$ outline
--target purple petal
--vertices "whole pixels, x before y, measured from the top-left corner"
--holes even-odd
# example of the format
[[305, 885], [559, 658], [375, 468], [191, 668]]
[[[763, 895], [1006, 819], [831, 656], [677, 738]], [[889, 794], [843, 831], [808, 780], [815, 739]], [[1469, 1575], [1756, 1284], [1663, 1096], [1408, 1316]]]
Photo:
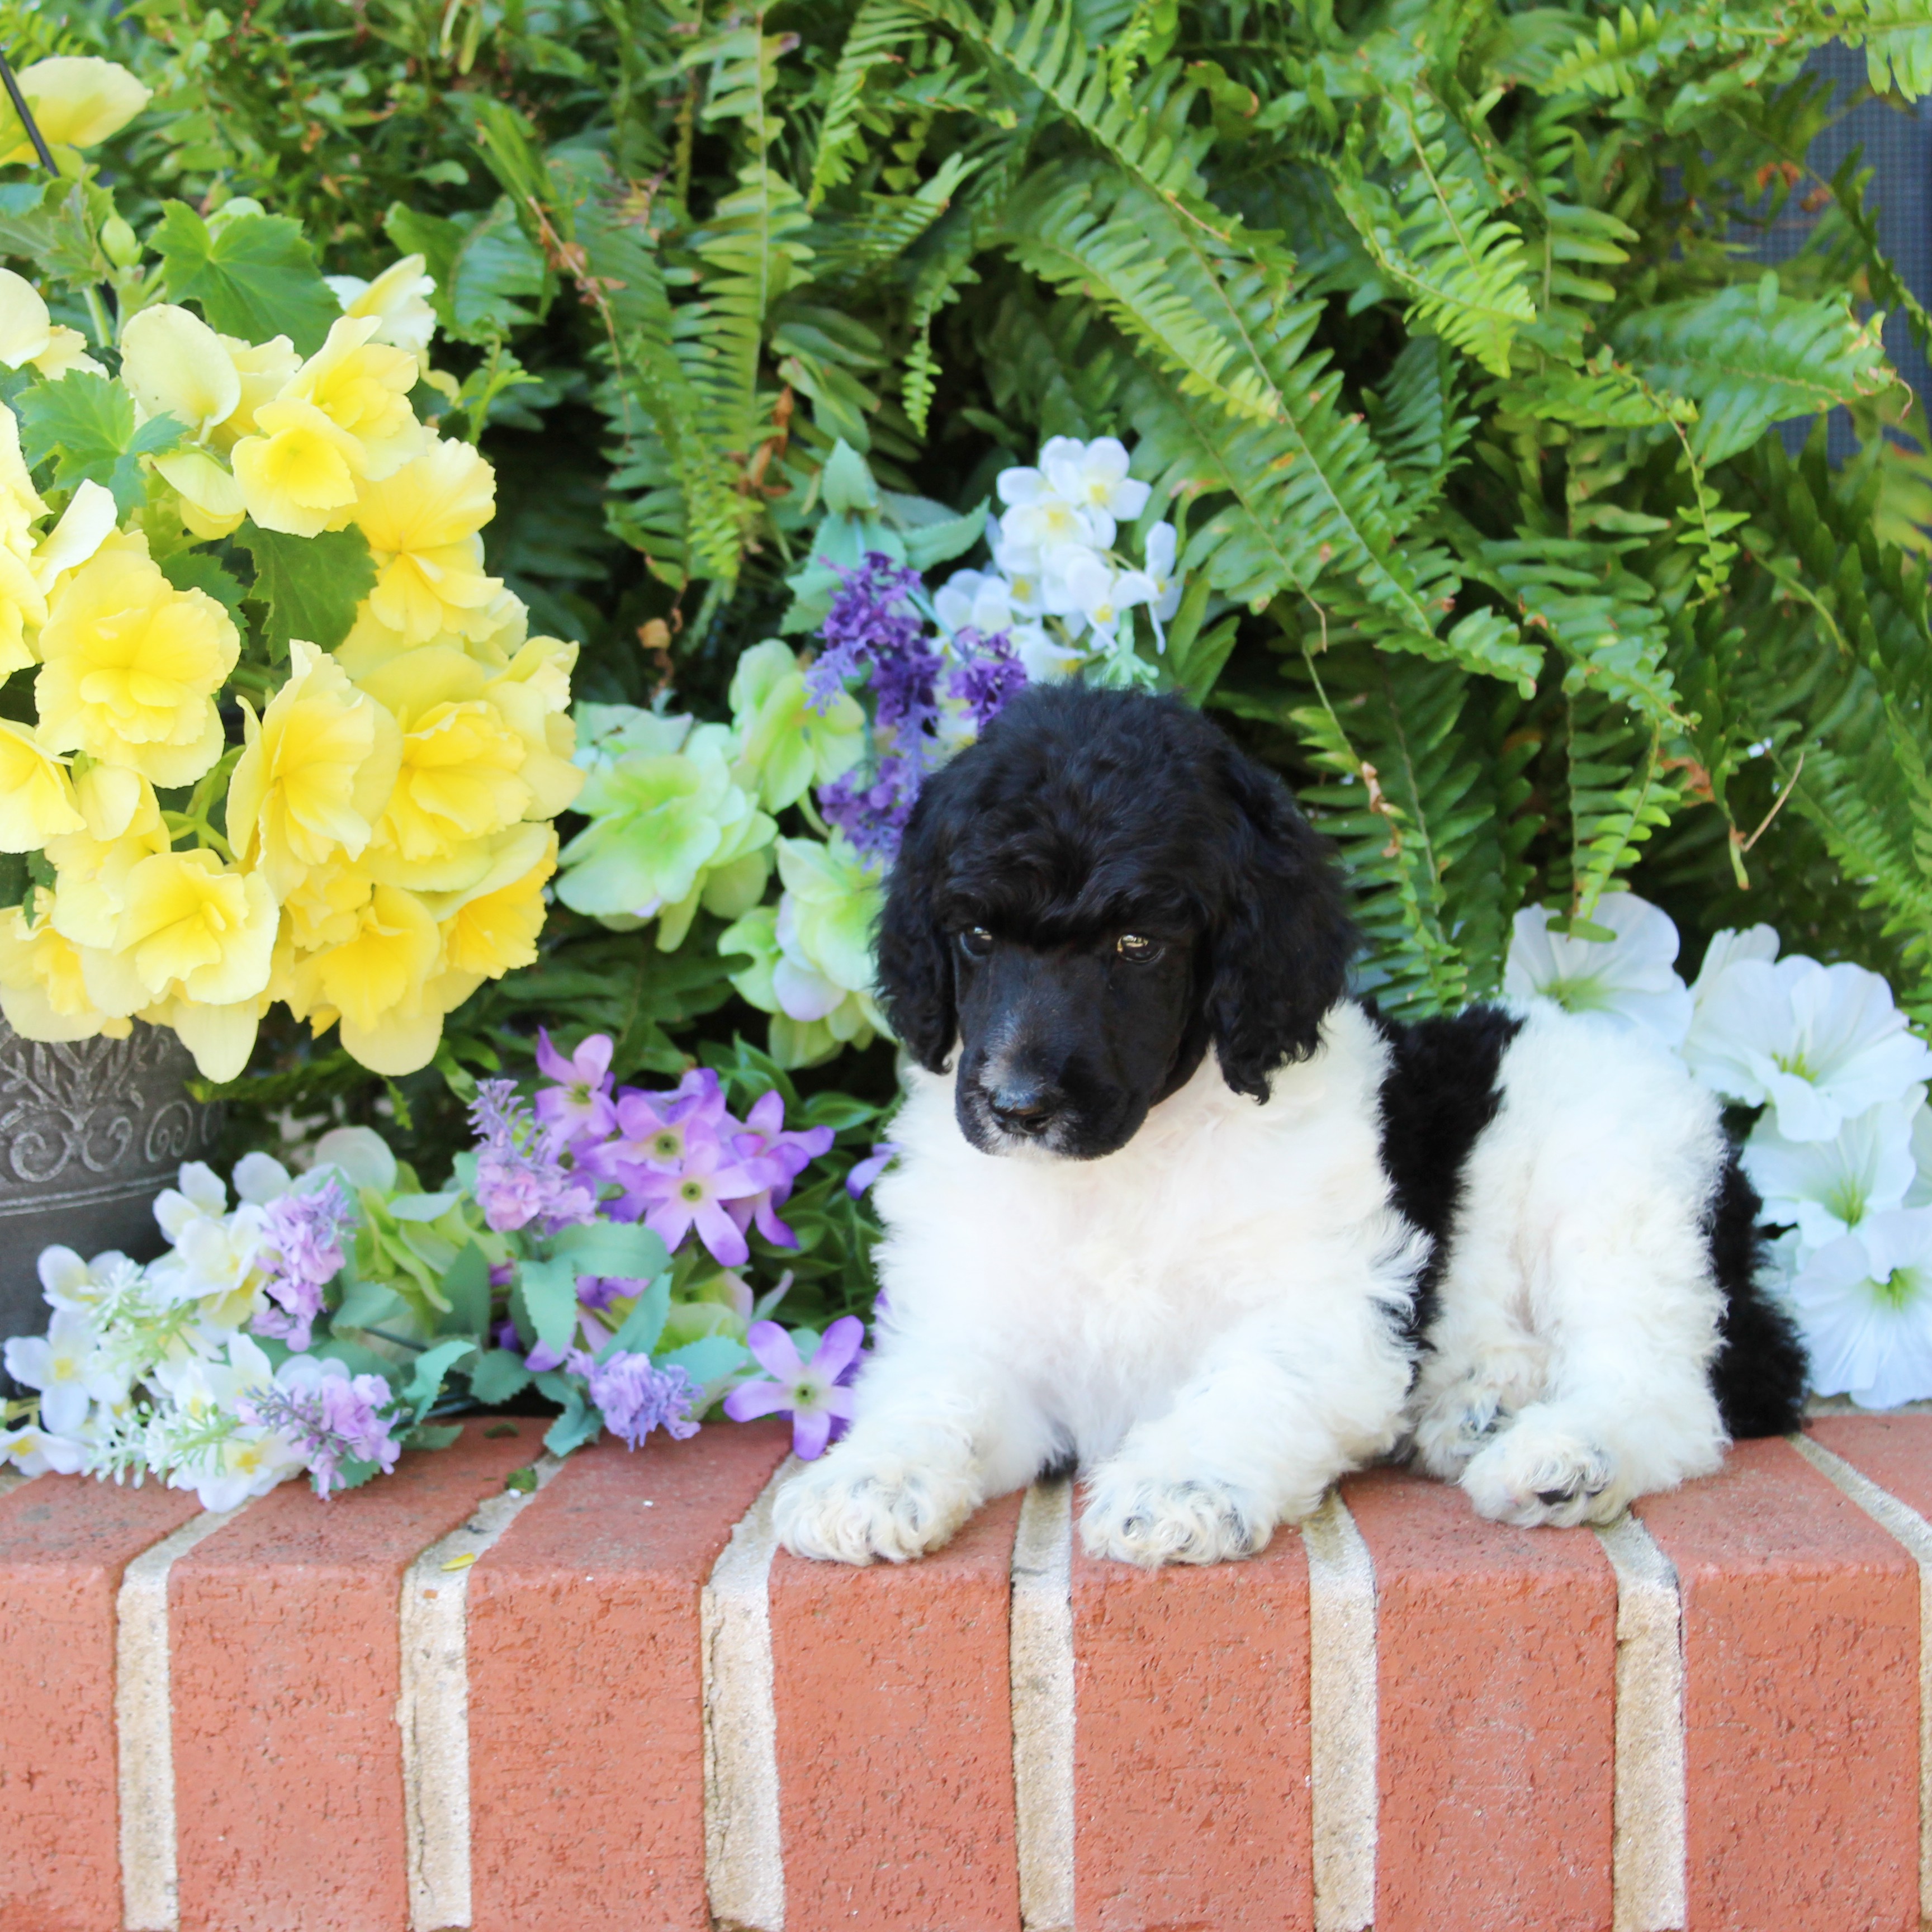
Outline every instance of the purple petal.
[[843, 1420], [849, 1420], [855, 1412], [856, 1391], [850, 1387], [836, 1385], [826, 1391], [818, 1406], [828, 1415]]
[[825, 1450], [830, 1435], [832, 1418], [830, 1413], [820, 1408], [794, 1414], [794, 1451], [802, 1460], [815, 1460]]
[[700, 1239], [715, 1259], [726, 1267], [738, 1267], [748, 1260], [748, 1248], [743, 1234], [714, 1199], [698, 1204], [694, 1217]]
[[857, 1354], [863, 1342], [864, 1324], [858, 1316], [848, 1315], [838, 1318], [827, 1328], [813, 1358], [812, 1366], [829, 1381], [836, 1380]]
[[767, 1320], [752, 1324], [747, 1334], [747, 1345], [755, 1359], [771, 1374], [788, 1385], [796, 1382], [804, 1366], [789, 1333], [777, 1322]]
[[723, 1405], [726, 1414], [736, 1421], [747, 1421], [784, 1409], [789, 1402], [789, 1388], [776, 1381], [758, 1379], [740, 1385], [728, 1394]]
[[747, 1125], [758, 1133], [768, 1136], [782, 1130], [784, 1124], [784, 1103], [782, 1095], [774, 1088], [760, 1097], [746, 1116]]
[[556, 1050], [545, 1028], [540, 1027], [536, 1057], [538, 1067], [546, 1076], [554, 1081], [568, 1083], [576, 1072], [573, 1064]]

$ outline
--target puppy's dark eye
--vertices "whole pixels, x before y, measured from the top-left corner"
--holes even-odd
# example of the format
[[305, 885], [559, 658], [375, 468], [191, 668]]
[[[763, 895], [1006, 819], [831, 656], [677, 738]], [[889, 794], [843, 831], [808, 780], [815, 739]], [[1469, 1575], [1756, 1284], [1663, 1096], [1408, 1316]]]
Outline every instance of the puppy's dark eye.
[[990, 953], [994, 943], [992, 933], [984, 927], [974, 926], [963, 929], [958, 937], [961, 949], [968, 956], [975, 958], [982, 958]]
[[1148, 963], [1159, 958], [1165, 949], [1159, 942], [1141, 935], [1130, 933], [1120, 935], [1116, 943], [1116, 952], [1124, 958], [1136, 963]]

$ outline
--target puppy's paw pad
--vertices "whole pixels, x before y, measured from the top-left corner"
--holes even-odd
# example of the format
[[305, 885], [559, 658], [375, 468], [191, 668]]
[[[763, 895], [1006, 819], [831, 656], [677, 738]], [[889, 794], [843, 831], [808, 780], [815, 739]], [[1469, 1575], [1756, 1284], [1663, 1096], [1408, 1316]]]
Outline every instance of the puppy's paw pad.
[[1624, 1504], [1614, 1457], [1598, 1444], [1551, 1425], [1522, 1424], [1498, 1437], [1469, 1462], [1460, 1479], [1480, 1515], [1522, 1526], [1571, 1526], [1583, 1522], [1609, 1520]]
[[835, 1449], [820, 1462], [808, 1466], [782, 1487], [774, 1501], [774, 1528], [780, 1544], [800, 1557], [864, 1565], [880, 1559], [897, 1562], [911, 1560], [947, 1543], [983, 1498], [968, 1479], [899, 1462], [878, 1463], [842, 1456]]
[[1274, 1526], [1267, 1514], [1253, 1502], [1208, 1479], [1166, 1480], [1103, 1469], [1096, 1475], [1092, 1496], [1080, 1522], [1083, 1544], [1089, 1553], [1151, 1568], [1169, 1563], [1202, 1564], [1250, 1556], [1266, 1545]]

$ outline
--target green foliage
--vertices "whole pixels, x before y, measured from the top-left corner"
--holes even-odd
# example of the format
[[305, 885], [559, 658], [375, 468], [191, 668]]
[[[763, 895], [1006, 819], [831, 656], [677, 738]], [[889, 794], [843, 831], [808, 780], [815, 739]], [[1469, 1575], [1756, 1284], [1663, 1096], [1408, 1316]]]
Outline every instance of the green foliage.
[[170, 302], [194, 302], [215, 328], [254, 343], [286, 331], [302, 356], [314, 353], [340, 314], [340, 305], [323, 281], [298, 223], [284, 217], [248, 212], [212, 224], [180, 202], [170, 202], [151, 240], [160, 259], [163, 292]]
[[267, 606], [262, 634], [276, 656], [286, 658], [290, 639], [299, 639], [328, 650], [340, 643], [352, 626], [357, 604], [376, 581], [376, 571], [366, 538], [353, 527], [308, 538], [280, 535], [247, 524], [237, 534], [236, 542], [248, 550], [255, 565], [255, 578], [248, 596]]
[[158, 415], [136, 426], [135, 408], [124, 388], [100, 375], [76, 370], [57, 383], [38, 385], [19, 399], [22, 452], [32, 468], [51, 462], [53, 482], [60, 488], [72, 488], [89, 481], [112, 490], [118, 509], [123, 515], [143, 500], [146, 486], [140, 460], [144, 455], [165, 454], [183, 440], [183, 427], [171, 416]]

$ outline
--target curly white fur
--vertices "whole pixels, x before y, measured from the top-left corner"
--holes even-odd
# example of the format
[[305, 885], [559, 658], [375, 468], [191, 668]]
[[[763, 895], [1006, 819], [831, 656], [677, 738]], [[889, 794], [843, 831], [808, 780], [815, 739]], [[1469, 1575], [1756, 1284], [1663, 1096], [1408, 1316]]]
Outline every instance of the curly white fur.
[[1265, 1106], [1229, 1092], [1210, 1058], [1121, 1150], [1090, 1162], [978, 1152], [955, 1124], [951, 1078], [919, 1075], [894, 1130], [904, 1153], [877, 1194], [888, 1233], [878, 1258], [889, 1303], [878, 1348], [860, 1378], [851, 1433], [778, 1496], [778, 1534], [796, 1553], [854, 1562], [907, 1560], [945, 1542], [983, 1499], [1020, 1486], [1054, 1461], [1077, 1456], [1088, 1484], [1081, 1532], [1090, 1551], [1145, 1564], [1245, 1556], [1316, 1507], [1332, 1480], [1412, 1441], [1425, 1467], [1463, 1484], [1482, 1513], [1516, 1522], [1606, 1521], [1631, 1497], [1715, 1467], [1725, 1441], [1706, 1379], [1720, 1306], [1700, 1224], [1723, 1154], [1714, 1106], [1671, 1059], [1592, 1020], [1539, 1010], [1504, 1054], [1500, 1108], [1466, 1163], [1464, 1201], [1420, 1377], [1403, 1323], [1429, 1244], [1396, 1213], [1380, 1154], [1378, 1094], [1388, 1049], [1360, 1009], [1345, 1001], [1330, 1012], [1317, 1054], [1280, 1072]]

